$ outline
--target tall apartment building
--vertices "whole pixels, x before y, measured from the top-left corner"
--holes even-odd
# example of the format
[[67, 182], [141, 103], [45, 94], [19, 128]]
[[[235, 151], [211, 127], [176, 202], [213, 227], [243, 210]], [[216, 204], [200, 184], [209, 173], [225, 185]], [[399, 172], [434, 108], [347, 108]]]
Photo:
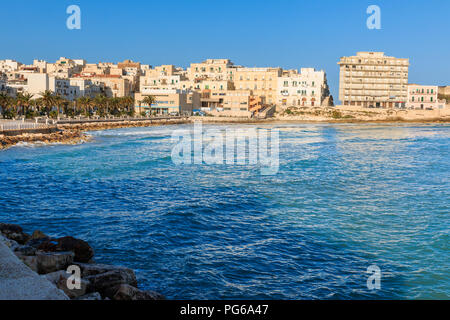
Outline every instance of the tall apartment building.
[[340, 70], [339, 98], [342, 104], [348, 106], [373, 107], [382, 107], [386, 108], [403, 107], [406, 105], [408, 92], [407, 93], [409, 64], [409, 59], [405, 59], [385, 56], [383, 52], [358, 52], [356, 56], [346, 57], [342, 57], [339, 62]]

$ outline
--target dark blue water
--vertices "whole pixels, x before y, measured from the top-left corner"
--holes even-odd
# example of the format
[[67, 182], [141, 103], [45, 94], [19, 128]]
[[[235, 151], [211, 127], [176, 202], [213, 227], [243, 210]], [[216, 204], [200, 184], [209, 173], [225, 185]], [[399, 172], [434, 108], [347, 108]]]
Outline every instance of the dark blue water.
[[[450, 180], [450, 125], [398, 125], [334, 124], [277, 125], [280, 131], [280, 170], [275, 176], [263, 176], [252, 166], [206, 165], [175, 166], [171, 161], [172, 131], [186, 126], [124, 129], [94, 132], [94, 142], [75, 146], [19, 146], [0, 152], [0, 221], [22, 224], [28, 232], [39, 229], [53, 236], [71, 235], [87, 240], [95, 249], [97, 262], [125, 265], [135, 269], [142, 287], [158, 291], [173, 299], [301, 299], [321, 298], [342, 299], [417, 299], [450, 298], [449, 248]], [[372, 291], [367, 288], [367, 267], [375, 264], [382, 270], [381, 289]]]

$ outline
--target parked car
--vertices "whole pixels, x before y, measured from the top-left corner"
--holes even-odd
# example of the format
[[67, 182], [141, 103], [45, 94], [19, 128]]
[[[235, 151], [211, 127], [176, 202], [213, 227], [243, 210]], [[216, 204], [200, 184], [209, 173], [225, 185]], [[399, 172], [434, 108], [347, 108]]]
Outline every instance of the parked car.
[[206, 116], [206, 113], [202, 111], [194, 111], [194, 116], [202, 116], [202, 117]]

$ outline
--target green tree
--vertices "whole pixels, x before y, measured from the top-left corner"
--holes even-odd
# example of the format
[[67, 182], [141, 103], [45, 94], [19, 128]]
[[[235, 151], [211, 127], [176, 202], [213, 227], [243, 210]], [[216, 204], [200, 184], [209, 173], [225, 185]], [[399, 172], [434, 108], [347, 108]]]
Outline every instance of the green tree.
[[143, 100], [142, 99], [142, 103], [148, 105], [150, 107], [150, 111], [151, 111], [151, 107], [156, 101], [156, 100], [155, 96], [149, 95], [150, 96], [145, 96]]
[[44, 111], [47, 116], [49, 116], [51, 110], [55, 105], [56, 98], [53, 92], [49, 90], [47, 90], [41, 93], [40, 92], [41, 97], [40, 101], [43, 107], [44, 107]]
[[91, 114], [90, 113], [90, 109], [94, 102], [93, 102], [91, 98], [84, 96], [86, 97], [81, 97], [76, 100], [77, 101], [77, 105], [80, 109], [79, 111], [84, 114], [87, 115]]

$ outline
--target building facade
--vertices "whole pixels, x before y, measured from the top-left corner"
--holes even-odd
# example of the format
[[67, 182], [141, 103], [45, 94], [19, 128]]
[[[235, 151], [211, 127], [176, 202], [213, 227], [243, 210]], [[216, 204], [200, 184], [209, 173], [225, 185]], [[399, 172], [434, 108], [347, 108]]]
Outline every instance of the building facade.
[[434, 109], [439, 108], [438, 91], [438, 86], [427, 86], [415, 84], [408, 84], [408, 97], [407, 108], [414, 109]]
[[[200, 100], [199, 93], [176, 89], [168, 90], [157, 89], [147, 90], [146, 94], [139, 93], [135, 95], [135, 99], [136, 105], [135, 110], [140, 113], [144, 112], [147, 113], [164, 114], [162, 115], [174, 113], [191, 115], [194, 109], [198, 109], [200, 106]], [[151, 96], [155, 97], [155, 102], [150, 106], [146, 105], [142, 103], [146, 96]]]
[[348, 106], [371, 107], [393, 108], [406, 106], [408, 91], [407, 93], [409, 66], [409, 59], [405, 59], [385, 56], [383, 52], [358, 52], [356, 56], [346, 57], [342, 57], [339, 62], [340, 69], [339, 98], [342, 104]]
[[188, 76], [190, 80], [201, 79], [224, 80], [234, 80], [230, 79], [230, 75], [229, 69], [234, 68], [234, 64], [228, 59], [208, 59], [200, 63], [192, 63], [188, 71]]
[[277, 99], [278, 78], [282, 75], [282, 68], [237, 68], [235, 72], [234, 86], [236, 90], [251, 90], [253, 93], [253, 95], [263, 97], [268, 104], [275, 104]]
[[300, 74], [296, 70], [292, 70], [283, 74], [282, 76], [278, 78], [277, 91], [277, 106], [284, 108], [292, 106], [297, 107], [318, 107], [323, 106], [327, 98], [330, 94], [325, 71], [317, 71], [312, 68], [302, 68]]

